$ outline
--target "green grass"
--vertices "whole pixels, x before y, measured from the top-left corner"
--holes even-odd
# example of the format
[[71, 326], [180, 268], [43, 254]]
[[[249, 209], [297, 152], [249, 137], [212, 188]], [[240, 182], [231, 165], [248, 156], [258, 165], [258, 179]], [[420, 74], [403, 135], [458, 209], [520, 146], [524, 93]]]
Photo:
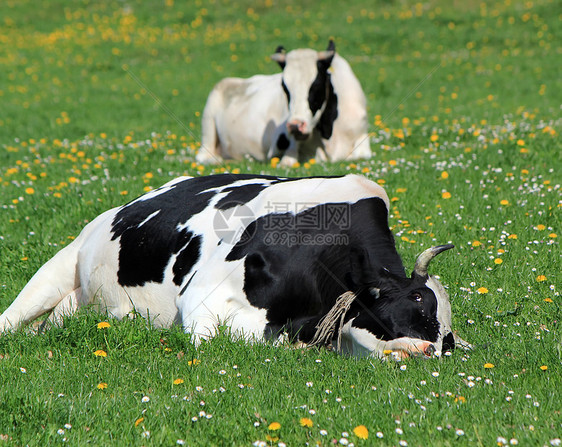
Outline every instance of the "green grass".
[[[476, 349], [429, 361], [383, 362], [376, 359], [348, 359], [324, 350], [304, 351], [262, 344], [248, 346], [223, 335], [195, 349], [181, 329], [155, 330], [142, 320], [111, 321], [109, 329], [96, 328], [106, 317], [86, 312], [37, 337], [25, 330], [0, 336], [0, 444], [13, 445], [56, 443], [114, 445], [175, 445], [180, 438], [188, 445], [249, 445], [258, 440], [273, 445], [331, 444], [346, 432], [354, 445], [399, 445], [495, 445], [499, 436], [522, 445], [545, 445], [562, 436], [559, 395], [562, 388], [560, 216], [561, 128], [562, 81], [559, 74], [561, 24], [554, 1], [468, 2], [354, 2], [343, 9], [340, 1], [285, 2], [282, 7], [263, 2], [172, 2], [103, 2], [6, 2], [0, 24], [0, 311], [8, 306], [35, 271], [97, 215], [177, 176], [224, 172], [264, 172], [290, 176], [360, 173], [383, 184], [392, 200], [391, 223], [404, 263], [411, 268], [417, 254], [429, 246], [452, 241], [456, 248], [433, 261], [432, 270], [450, 290], [454, 327]], [[267, 56], [278, 46], [324, 48], [332, 35], [341, 54], [349, 60], [367, 93], [374, 155], [370, 161], [280, 169], [250, 161], [203, 168], [193, 162], [200, 135], [199, 116], [212, 85], [224, 76], [277, 72]], [[359, 439], [352, 430], [361, 424], [368, 428], [369, 440]], [[303, 416], [312, 419], [312, 429], [298, 424]], [[282, 424], [279, 431], [267, 430], [272, 421]], [[93, 355], [101, 348], [107, 357]]]

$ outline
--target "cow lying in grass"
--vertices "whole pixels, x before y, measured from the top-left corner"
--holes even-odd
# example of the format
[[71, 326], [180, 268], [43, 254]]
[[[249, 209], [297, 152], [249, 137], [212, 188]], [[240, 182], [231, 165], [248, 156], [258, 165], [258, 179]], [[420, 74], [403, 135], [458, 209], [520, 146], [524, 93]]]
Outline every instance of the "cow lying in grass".
[[49, 321], [56, 323], [83, 306], [94, 305], [120, 319], [134, 310], [162, 327], [178, 323], [197, 340], [214, 335], [219, 324], [227, 324], [235, 335], [251, 340], [275, 340], [287, 335], [290, 340], [316, 344], [335, 344], [339, 351], [357, 355], [383, 356], [391, 350], [403, 357], [414, 354], [428, 356], [466, 344], [452, 332], [450, 299], [439, 281], [428, 274], [429, 262], [452, 244], [429, 248], [418, 257], [412, 275], [407, 277], [388, 225], [389, 198], [379, 185], [360, 176], [297, 178], [280, 178], [271, 176], [223, 174], [196, 178], [181, 177], [122, 206], [105, 212], [88, 224], [76, 239], [40, 268], [11, 305], [0, 317], [0, 332], [16, 328], [50, 312]]
[[311, 159], [336, 161], [346, 159], [369, 158], [371, 154], [367, 128], [366, 99], [360, 84], [346, 60], [335, 53], [335, 44], [331, 40], [328, 49], [320, 52], [309, 49], [297, 49], [286, 53], [281, 46], [272, 57], [282, 68], [282, 73], [271, 75], [256, 75], [247, 79], [237, 78], [225, 78], [214, 87], [208, 98], [202, 117], [202, 145], [196, 160], [201, 163], [218, 163], [224, 158], [241, 159], [245, 154], [261, 161], [275, 157], [281, 158], [281, 164], [290, 166], [297, 161], [307, 161]]

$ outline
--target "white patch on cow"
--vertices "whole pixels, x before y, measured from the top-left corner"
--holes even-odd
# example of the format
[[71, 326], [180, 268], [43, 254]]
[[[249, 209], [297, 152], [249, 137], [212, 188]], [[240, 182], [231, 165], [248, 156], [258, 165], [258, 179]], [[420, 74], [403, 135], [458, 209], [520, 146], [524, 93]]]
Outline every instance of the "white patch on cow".
[[158, 211], [155, 211], [148, 216], [141, 222], [137, 225], [137, 228], [139, 228], [156, 216], [160, 213], [161, 210], [156, 210]]
[[452, 332], [451, 308], [448, 294], [440, 282], [434, 277], [431, 275], [424, 285], [433, 291], [437, 299], [437, 319], [440, 325], [439, 335], [435, 345], [438, 351], [442, 351], [443, 338], [450, 332]]

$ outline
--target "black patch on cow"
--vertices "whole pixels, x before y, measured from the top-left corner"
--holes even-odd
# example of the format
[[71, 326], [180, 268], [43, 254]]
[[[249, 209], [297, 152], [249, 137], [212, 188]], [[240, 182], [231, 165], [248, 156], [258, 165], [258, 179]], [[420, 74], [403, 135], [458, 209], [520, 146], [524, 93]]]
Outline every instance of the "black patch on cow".
[[455, 342], [453, 333], [449, 332], [443, 339], [442, 353], [443, 352], [450, 351], [454, 350], [455, 346]]
[[310, 109], [313, 115], [326, 103], [326, 105], [319, 122], [316, 127], [320, 131], [322, 138], [329, 139], [333, 131], [333, 124], [338, 115], [338, 109], [337, 96], [334, 91], [331, 81], [331, 76], [328, 70], [329, 66], [326, 61], [318, 61], [317, 64], [318, 73], [309, 90], [308, 99]]
[[312, 83], [309, 89], [308, 98], [309, 107], [313, 115], [319, 110], [320, 110], [327, 98], [327, 91], [328, 87], [327, 84], [329, 81], [329, 73], [326, 71], [328, 67], [325, 67], [324, 61], [318, 61], [317, 66], [318, 72], [316, 77]]
[[[338, 105], [337, 96], [330, 81], [328, 80], [328, 85], [327, 102], [326, 107], [324, 111], [316, 128], [320, 131], [322, 138], [328, 139], [332, 136], [333, 130], [333, 125], [338, 116]], [[330, 75], [328, 72], [328, 78], [330, 80]]]
[[288, 149], [290, 145], [290, 141], [284, 133], [281, 133], [278, 138], [276, 143], [276, 147], [281, 151], [284, 151]]
[[196, 236], [191, 238], [191, 239], [178, 254], [172, 269], [174, 275], [173, 281], [177, 286], [181, 285], [186, 275], [190, 273], [193, 267], [200, 257], [201, 241], [201, 236]]
[[[188, 230], [177, 231], [178, 226], [185, 223], [193, 216], [204, 210], [216, 193], [206, 190], [225, 186], [236, 181], [256, 178], [277, 180], [277, 177], [242, 174], [238, 175], [222, 174], [220, 175], [193, 178], [178, 182], [166, 191], [149, 199], [138, 199], [122, 207], [117, 213], [112, 223], [112, 240], [119, 239], [120, 246], [119, 255], [118, 283], [123, 286], [141, 286], [148, 282], [162, 283], [164, 276], [164, 271], [172, 255], [177, 254], [189, 244], [193, 236]], [[178, 274], [174, 273], [175, 283], [188, 273], [187, 266], [194, 266], [200, 256], [194, 242], [190, 249], [183, 253], [178, 267]], [[147, 220], [152, 214], [156, 215]]]
[[[378, 271], [385, 269], [399, 274], [406, 281], [403, 265], [394, 245], [394, 239], [388, 225], [386, 204], [379, 198], [367, 198], [352, 204], [330, 203], [321, 204], [297, 214], [287, 213], [272, 213], [254, 220], [246, 229], [247, 238], [243, 236], [226, 257], [226, 261], [233, 261], [245, 258], [244, 290], [249, 301], [255, 307], [267, 309], [268, 334], [273, 334], [286, 329], [290, 334], [306, 341], [307, 337], [311, 337], [318, 320], [330, 310], [339, 295], [355, 287], [364, 287], [354, 282], [351, 270], [352, 251], [366, 251], [369, 255], [369, 268]], [[349, 207], [349, 221], [344, 224], [340, 218], [313, 220], [319, 216], [331, 216], [335, 205]], [[355, 275], [355, 282], [360, 283], [373, 280], [370, 270]]]
[[259, 193], [269, 186], [269, 184], [254, 183], [256, 184], [249, 184], [229, 187], [222, 190], [224, 192], [228, 192], [228, 194], [217, 202], [214, 208], [221, 210], [225, 210], [235, 206], [244, 205], [259, 195]]
[[291, 96], [286, 84], [285, 83], [283, 79], [282, 80], [282, 87], [287, 99], [287, 103], [290, 103]]

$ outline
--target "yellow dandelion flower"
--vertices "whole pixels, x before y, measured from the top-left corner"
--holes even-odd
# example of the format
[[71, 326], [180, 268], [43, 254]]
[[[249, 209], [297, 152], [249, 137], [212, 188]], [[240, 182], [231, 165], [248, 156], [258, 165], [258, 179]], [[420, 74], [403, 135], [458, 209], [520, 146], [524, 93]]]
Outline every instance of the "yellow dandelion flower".
[[101, 322], [97, 324], [97, 328], [100, 329], [109, 328], [111, 326], [110, 323], [106, 322]]
[[494, 368], [495, 365], [491, 363], [485, 363], [484, 366], [484, 368], [489, 369]]
[[306, 427], [310, 428], [313, 426], [313, 422], [310, 418], [306, 418], [304, 417], [300, 419], [299, 423], [302, 427]]
[[139, 418], [136, 420], [134, 424], [135, 426], [136, 427], [141, 424], [144, 420], [144, 417], [140, 417], [142, 418]]
[[25, 189], [25, 193], [29, 195], [31, 195], [35, 193], [35, 192], [34, 188], [30, 187], [29, 187]]
[[369, 167], [366, 167], [362, 168], [361, 172], [363, 173], [367, 173], [371, 170], [370, 169]]
[[542, 231], [546, 229], [546, 226], [542, 224], [540, 224], [536, 226], [536, 228], [538, 231]]
[[441, 178], [444, 179], [448, 179], [449, 177], [449, 175], [447, 171], [443, 171], [441, 174]]
[[508, 237], [508, 239], [515, 239], [513, 240], [517, 239], [517, 235], [515, 234], [510, 234]]
[[173, 381], [174, 386], [175, 385], [178, 385], [184, 383], [184, 380], [180, 378], [178, 378]]
[[359, 425], [353, 429], [354, 434], [359, 438], [364, 440], [368, 439], [369, 433], [367, 428], [363, 425]]
[[499, 258], [495, 258], [494, 261], [495, 264], [498, 265], [502, 264], [503, 262], [503, 260]]
[[466, 402], [466, 398], [462, 396], [459, 396], [454, 399], [455, 402], [465, 403]]
[[278, 422], [273, 422], [269, 424], [268, 429], [272, 431], [275, 431], [280, 429], [281, 428], [281, 424]]
[[445, 191], [445, 192], [442, 193], [442, 198], [445, 199], [450, 199], [452, 196], [450, 192]]
[[481, 287], [477, 289], [477, 292], [480, 294], [484, 294], [488, 293], [488, 289], [484, 287]]
[[546, 280], [548, 278], [544, 275], [538, 275], [536, 279], [538, 282], [542, 282]]
[[476, 240], [472, 242], [472, 246], [475, 247], [481, 246], [483, 244], [480, 241]]
[[525, 141], [523, 139], [519, 139], [516, 144], [519, 146], [523, 146], [525, 145]]
[[502, 199], [500, 202], [501, 205], [505, 206], [509, 205], [509, 201], [505, 199]]
[[548, 303], [552, 303], [554, 301], [550, 298], [548, 297], [543, 300]]
[[108, 384], [104, 382], [102, 382], [97, 385], [97, 389], [98, 389], [102, 390], [107, 388], [108, 386]]
[[187, 362], [188, 366], [195, 366], [200, 364], [201, 362], [201, 361], [197, 359], [194, 359]]
[[107, 353], [103, 350], [96, 350], [94, 353], [95, 356], [102, 357], [107, 357]]
[[540, 366], [540, 368], [542, 371], [546, 371], [548, 368], [548, 366], [547, 365], [544, 365]]
[[276, 168], [280, 160], [281, 159], [277, 157], [273, 157], [270, 161], [270, 163], [271, 167]]
[[439, 136], [436, 134], [432, 134], [430, 137], [430, 141], [435, 142], [439, 139]]
[[550, 233], [548, 236], [551, 238], [557, 238], [557, 234], [555, 233]]
[[397, 161], [393, 159], [388, 162], [390, 166], [395, 166], [397, 165]]

